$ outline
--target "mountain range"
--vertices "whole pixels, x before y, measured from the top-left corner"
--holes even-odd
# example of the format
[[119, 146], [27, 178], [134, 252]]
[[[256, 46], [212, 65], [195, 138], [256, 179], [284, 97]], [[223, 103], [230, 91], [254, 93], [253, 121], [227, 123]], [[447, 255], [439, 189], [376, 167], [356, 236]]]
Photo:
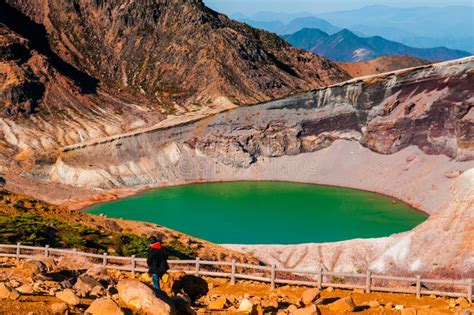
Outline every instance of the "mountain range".
[[330, 23], [322, 19], [316, 17], [310, 16], [305, 17], [301, 17], [295, 18], [290, 21], [286, 23], [279, 21], [265, 21], [255, 20], [247, 18], [242, 18], [238, 20], [245, 23], [257, 28], [266, 30], [274, 33], [282, 35], [291, 34], [296, 32], [304, 28], [310, 28], [319, 29], [327, 33], [332, 34], [337, 32], [341, 30], [341, 28]]
[[317, 17], [343, 28], [347, 28], [354, 32], [360, 32], [370, 36], [379, 35], [388, 39], [401, 42], [405, 44], [423, 48], [441, 46], [474, 52], [474, 6], [421, 7], [399, 8], [383, 5], [373, 5], [358, 9], [318, 14]]
[[344, 29], [334, 34], [330, 35], [318, 29], [313, 29], [305, 28], [293, 34], [281, 36], [286, 40], [293, 45], [326, 57], [334, 61], [347, 62], [356, 62], [368, 60], [383, 56], [407, 55], [431, 61], [442, 61], [461, 58], [471, 54], [463, 51], [449, 49], [444, 47], [432, 48], [414, 48], [392, 41], [387, 40], [379, 36], [369, 37], [360, 37], [347, 29]]
[[283, 35], [291, 34], [303, 28], [317, 28], [331, 35], [345, 28], [362, 37], [373, 36], [379, 36], [414, 47], [427, 48], [444, 46], [453, 49], [463, 50], [474, 53], [474, 8], [467, 6], [447, 6], [442, 8], [428, 7], [397, 8], [381, 5], [365, 6], [359, 9], [315, 14], [308, 13], [288, 14], [283, 14], [276, 12], [263, 12], [248, 16], [240, 14], [234, 14], [235, 18], [250, 25]]

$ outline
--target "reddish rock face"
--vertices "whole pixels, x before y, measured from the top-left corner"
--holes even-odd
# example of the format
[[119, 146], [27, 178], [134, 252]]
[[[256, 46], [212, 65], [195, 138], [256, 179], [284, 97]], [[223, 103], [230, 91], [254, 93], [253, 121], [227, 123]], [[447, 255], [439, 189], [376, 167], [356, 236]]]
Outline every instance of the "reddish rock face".
[[324, 58], [293, 48], [274, 34], [254, 29], [244, 24], [233, 21], [223, 15], [209, 9], [200, 1], [181, 0], [141, 1], [79, 1], [59, 0], [55, 1], [39, 0], [34, 1], [8, 0], [1, 10], [6, 11], [5, 24], [26, 37], [29, 33], [28, 28], [36, 29], [31, 40], [39, 47], [50, 46], [51, 54], [80, 71], [71, 74], [83, 85], [85, 92], [92, 92], [98, 87], [118, 95], [130, 96], [143, 102], [154, 104], [171, 111], [174, 104], [185, 105], [198, 104], [206, 106], [223, 96], [236, 104], [249, 104], [342, 81], [349, 78], [348, 74], [333, 63]]

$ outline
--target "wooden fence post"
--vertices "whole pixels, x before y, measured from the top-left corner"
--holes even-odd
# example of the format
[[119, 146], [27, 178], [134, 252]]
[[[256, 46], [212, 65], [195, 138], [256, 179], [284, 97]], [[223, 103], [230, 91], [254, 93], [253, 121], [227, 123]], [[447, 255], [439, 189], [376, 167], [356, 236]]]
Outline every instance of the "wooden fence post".
[[105, 267], [106, 267], [107, 263], [107, 257], [108, 253], [106, 251], [104, 254], [103, 252], [103, 257], [102, 266]]
[[21, 243], [17, 243], [16, 250], [16, 260], [18, 261], [20, 259]]
[[135, 272], [136, 264], [135, 255], [132, 255], [131, 258], [131, 268], [132, 278], [135, 278]]
[[318, 288], [321, 289], [322, 289], [323, 277], [323, 270], [325, 270], [321, 267], [319, 270], [318, 275]]
[[366, 292], [369, 293], [371, 292], [371, 279], [372, 281], [371, 276], [371, 271], [368, 270], [366, 274]]
[[231, 271], [231, 285], [235, 285], [235, 281], [236, 267], [236, 260], [234, 260], [236, 259], [232, 260]]
[[416, 277], [416, 297], [419, 298], [421, 297], [421, 277], [422, 276], [418, 275]]
[[472, 297], [473, 293], [473, 280], [472, 278], [468, 280], [467, 297], [468, 300], [471, 305], [473, 301]]
[[199, 276], [200, 264], [200, 259], [198, 256], [196, 259], [195, 272], [195, 276]]
[[276, 266], [274, 262], [271, 267], [272, 268], [271, 271], [271, 288], [272, 290], [275, 289], [276, 270]]

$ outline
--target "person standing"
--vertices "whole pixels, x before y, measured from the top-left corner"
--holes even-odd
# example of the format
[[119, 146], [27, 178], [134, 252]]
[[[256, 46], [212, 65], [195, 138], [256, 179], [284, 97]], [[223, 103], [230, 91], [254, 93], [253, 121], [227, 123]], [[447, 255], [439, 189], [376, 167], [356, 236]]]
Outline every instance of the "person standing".
[[152, 278], [153, 282], [153, 286], [156, 290], [161, 291], [160, 280], [163, 275], [167, 273], [169, 266], [167, 261], [168, 257], [166, 251], [162, 246], [160, 240], [155, 236], [149, 237], [149, 247], [148, 254], [147, 263], [149, 270], [148, 271]]

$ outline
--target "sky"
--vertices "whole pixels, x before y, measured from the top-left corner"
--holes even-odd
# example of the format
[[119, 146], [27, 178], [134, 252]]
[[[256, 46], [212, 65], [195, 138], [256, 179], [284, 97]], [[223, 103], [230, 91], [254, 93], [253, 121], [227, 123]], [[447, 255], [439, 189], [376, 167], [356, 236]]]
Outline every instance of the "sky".
[[440, 7], [454, 5], [460, 5], [473, 6], [473, 0], [330, 0], [332, 1], [324, 0], [204, 0], [206, 5], [217, 11], [227, 14], [232, 14], [241, 13], [247, 16], [254, 14], [260, 11], [295, 13], [303, 12], [306, 13], [320, 13], [324, 12], [348, 10], [360, 8], [369, 5], [387, 5], [397, 7], [410, 7], [425, 6]]

